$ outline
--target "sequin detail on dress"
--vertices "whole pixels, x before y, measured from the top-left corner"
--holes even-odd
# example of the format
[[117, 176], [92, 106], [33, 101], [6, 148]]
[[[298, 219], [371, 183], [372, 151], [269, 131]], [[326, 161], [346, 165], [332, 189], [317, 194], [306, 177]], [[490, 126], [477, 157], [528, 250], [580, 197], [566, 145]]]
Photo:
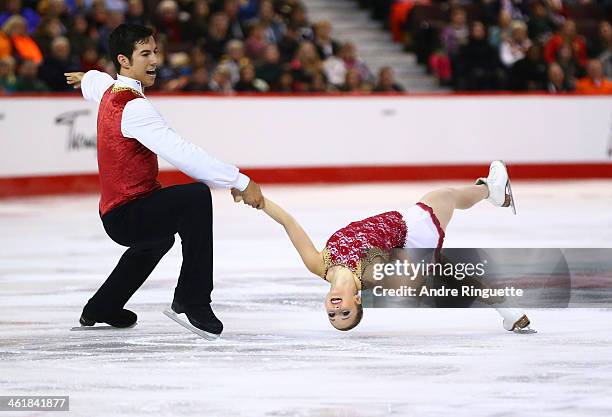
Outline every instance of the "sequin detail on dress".
[[360, 221], [353, 222], [336, 232], [329, 238], [323, 251], [325, 266], [323, 274], [324, 279], [329, 268], [338, 265], [347, 267], [361, 280], [361, 262], [371, 250], [376, 249], [388, 251], [394, 248], [403, 248], [406, 238], [407, 230], [405, 222], [401, 214], [395, 210], [370, 217]]

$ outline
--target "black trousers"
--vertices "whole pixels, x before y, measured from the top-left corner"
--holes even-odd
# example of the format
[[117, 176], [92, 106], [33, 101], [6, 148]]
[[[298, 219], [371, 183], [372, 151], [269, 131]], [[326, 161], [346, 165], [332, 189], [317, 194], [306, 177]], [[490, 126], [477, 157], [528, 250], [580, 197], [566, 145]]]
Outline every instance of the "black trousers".
[[174, 295], [175, 299], [185, 304], [197, 304], [210, 303], [210, 296], [213, 289], [213, 267], [212, 204], [210, 190], [204, 183], [193, 183], [163, 188], [145, 197], [134, 200], [118, 207], [102, 216], [103, 225], [110, 238], [119, 244], [128, 247], [109, 277], [89, 301], [82, 312], [85, 316], [94, 320], [103, 319], [122, 309], [127, 302], [148, 277], [161, 259], [174, 244], [174, 235], [178, 232], [182, 243], [183, 262]]

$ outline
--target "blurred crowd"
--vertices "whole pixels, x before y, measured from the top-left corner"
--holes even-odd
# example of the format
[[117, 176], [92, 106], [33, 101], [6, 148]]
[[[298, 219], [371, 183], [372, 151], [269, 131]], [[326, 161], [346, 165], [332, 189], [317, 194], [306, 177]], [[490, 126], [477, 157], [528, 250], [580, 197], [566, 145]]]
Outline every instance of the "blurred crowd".
[[332, 38], [332, 25], [329, 21], [309, 22], [304, 5], [297, 0], [0, 0], [0, 93], [21, 92], [70, 91], [63, 74], [72, 71], [100, 70], [116, 75], [108, 53], [109, 32], [122, 23], [136, 23], [153, 27], [159, 51], [159, 63], [155, 90], [169, 92], [336, 92], [386, 92], [403, 91], [396, 82], [391, 68], [383, 68], [375, 75], [359, 57], [352, 42], [340, 42]]
[[[403, 92], [389, 66], [373, 74], [350, 40], [334, 40], [332, 24], [328, 21], [310, 22], [304, 4], [299, 0], [0, 0], [0, 93], [70, 91], [63, 74], [72, 71], [102, 70], [115, 75], [114, 67], [108, 55], [109, 32], [122, 23], [137, 23], [153, 27], [160, 53], [155, 90], [170, 92], [341, 92]], [[610, 2], [600, 4], [592, 0], [454, 0], [450, 2], [427, 0], [355, 0], [355, 7], [371, 6], [375, 16], [393, 20], [392, 7], [404, 6], [401, 26], [407, 45], [437, 78], [441, 84], [458, 90], [479, 91], [497, 90], [604, 93], [612, 93], [612, 27], [609, 20]]]
[[612, 2], [589, 0], [501, 0], [437, 2], [428, 0], [400, 0], [402, 16], [395, 16], [395, 22], [401, 21], [396, 27], [408, 48], [414, 50], [422, 63], [426, 65], [442, 84], [463, 91], [493, 90], [571, 92], [612, 94], [612, 28], [610, 21]]

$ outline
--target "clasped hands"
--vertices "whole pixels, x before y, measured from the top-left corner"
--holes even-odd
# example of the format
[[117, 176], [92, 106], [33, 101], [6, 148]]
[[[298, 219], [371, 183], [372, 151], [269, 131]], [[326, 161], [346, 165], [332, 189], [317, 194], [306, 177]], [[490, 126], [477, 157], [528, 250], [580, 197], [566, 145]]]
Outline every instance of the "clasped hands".
[[250, 206], [257, 209], [264, 209], [264, 198], [261, 192], [261, 190], [258, 184], [251, 180], [248, 185], [246, 189], [242, 192], [235, 188], [231, 188], [231, 193], [234, 200], [237, 203], [241, 201]]

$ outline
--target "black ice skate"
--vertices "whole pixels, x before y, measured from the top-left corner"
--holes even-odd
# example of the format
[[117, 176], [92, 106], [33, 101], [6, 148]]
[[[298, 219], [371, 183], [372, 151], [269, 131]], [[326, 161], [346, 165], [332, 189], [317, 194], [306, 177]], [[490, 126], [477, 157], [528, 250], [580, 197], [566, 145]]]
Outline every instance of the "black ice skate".
[[188, 305], [182, 304], [174, 300], [170, 308], [164, 311], [165, 315], [184, 327], [202, 337], [208, 340], [216, 340], [220, 335], [223, 329], [223, 324], [214, 314], [209, 304]]
[[[105, 319], [101, 319], [97, 318], [96, 320], [89, 318], [84, 314], [82, 314], [79, 320], [81, 326], [71, 328], [72, 331], [85, 330], [95, 330], [118, 329], [123, 329], [130, 328], [136, 325], [137, 321], [137, 315], [131, 311], [123, 308], [121, 311], [112, 315]], [[96, 323], [104, 323], [109, 325], [107, 326], [95, 326]]]

